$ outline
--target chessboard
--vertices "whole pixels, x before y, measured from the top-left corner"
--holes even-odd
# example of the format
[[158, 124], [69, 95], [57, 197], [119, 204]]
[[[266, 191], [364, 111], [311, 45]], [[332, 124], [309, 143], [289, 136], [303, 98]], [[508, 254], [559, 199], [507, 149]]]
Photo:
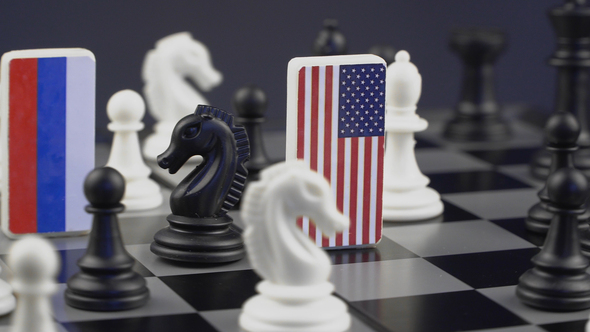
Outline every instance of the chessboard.
[[[525, 231], [524, 221], [527, 211], [537, 200], [536, 194], [543, 184], [529, 175], [529, 160], [542, 144], [543, 129], [524, 120], [526, 114], [519, 107], [503, 110], [513, 129], [513, 138], [509, 141], [494, 143], [452, 143], [442, 138], [444, 123], [452, 116], [448, 110], [417, 111], [429, 121], [429, 128], [416, 136], [416, 155], [420, 169], [430, 178], [430, 186], [441, 194], [444, 205], [444, 214], [433, 220], [409, 223], [385, 223], [382, 241], [374, 248], [329, 251], [333, 266], [331, 280], [336, 286], [335, 294], [348, 304], [354, 322], [349, 331], [399, 331], [403, 332], [470, 331], [522, 332], [543, 331], [583, 331], [590, 312], [555, 313], [536, 310], [522, 304], [514, 295], [519, 276], [532, 266], [530, 259], [541, 250], [543, 239]], [[75, 262], [85, 253], [87, 236], [51, 239], [62, 259], [58, 291], [53, 298], [53, 314], [60, 331], [126, 331], [222, 331], [239, 332], [238, 317], [244, 301], [255, 294], [255, 285], [261, 280], [252, 269], [247, 258], [233, 263], [209, 266], [171, 263], [155, 256], [149, 249], [154, 233], [167, 224], [165, 217], [170, 211], [166, 204], [152, 211], [123, 213], [119, 217], [127, 251], [137, 260], [135, 270], [145, 277], [151, 294], [148, 304], [138, 309], [111, 313], [83, 311], [67, 306], [64, 300], [65, 281], [79, 270]], [[277, 161], [284, 157], [284, 131], [266, 131], [265, 136], [266, 151]], [[9, 278], [10, 270], [4, 263], [11, 240], [2, 236], [0, 243], [2, 278]], [[98, 146], [97, 165], [106, 162], [108, 147]], [[9, 331], [10, 315], [0, 319], [0, 331]], [[231, 211], [236, 225], [243, 227], [238, 211]], [[166, 196], [170, 189], [163, 189]]]

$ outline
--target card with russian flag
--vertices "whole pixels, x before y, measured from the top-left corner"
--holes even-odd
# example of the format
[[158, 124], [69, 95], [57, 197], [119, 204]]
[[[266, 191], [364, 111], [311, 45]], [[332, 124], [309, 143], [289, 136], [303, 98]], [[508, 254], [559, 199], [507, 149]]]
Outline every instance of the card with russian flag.
[[374, 55], [347, 55], [342, 56], [306, 57], [292, 59], [288, 64], [287, 89], [287, 132], [286, 159], [303, 159], [311, 168], [324, 176], [330, 183], [338, 207], [342, 213], [350, 218], [349, 229], [330, 238], [323, 237], [321, 233], [308, 218], [300, 218], [297, 222], [299, 227], [314, 240], [318, 246], [326, 248], [339, 248], [375, 246], [382, 237], [383, 220], [382, 216], [385, 99], [385, 85], [386, 65], [384, 60]]
[[75, 235], [88, 232], [93, 218], [83, 209], [87, 204], [83, 191], [83, 182], [86, 175], [95, 167], [95, 82], [96, 62], [93, 53], [86, 49], [72, 48], [68, 49], [44, 49], [13, 51], [4, 54], [0, 61], [0, 142], [2, 150], [1, 207], [1, 226], [5, 234], [12, 238], [31, 233], [47, 236]]

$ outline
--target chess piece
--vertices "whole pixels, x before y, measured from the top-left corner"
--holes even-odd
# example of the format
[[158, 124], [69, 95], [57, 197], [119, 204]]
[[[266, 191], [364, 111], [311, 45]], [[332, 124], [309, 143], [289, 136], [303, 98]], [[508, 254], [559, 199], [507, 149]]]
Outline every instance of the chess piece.
[[334, 19], [326, 19], [324, 22], [324, 27], [319, 33], [314, 43], [312, 50], [313, 55], [319, 56], [336, 55], [342, 55], [347, 54], [347, 46], [345, 36], [338, 30], [338, 21]]
[[[575, 117], [571, 113], [563, 112], [557, 112], [549, 118], [545, 127], [547, 143], [547, 150], [552, 154], [551, 174], [564, 167], [573, 167], [572, 155], [578, 148], [576, 143], [580, 130], [580, 126]], [[530, 231], [538, 233], [545, 233], [549, 230], [549, 225], [554, 215], [548, 208], [549, 198], [547, 190], [547, 184], [538, 193], [540, 202], [534, 205], [529, 209], [525, 224], [526, 228]], [[581, 228], [587, 228], [586, 221], [590, 216], [587, 211], [578, 216]]]
[[[213, 67], [208, 50], [204, 44], [192, 38], [191, 34], [187, 32], [181, 32], [166, 37], [156, 42], [156, 47], [146, 54], [142, 70], [142, 77], [145, 83], [144, 94], [148, 104], [150, 114], [158, 121], [154, 126], [154, 133], [147, 138], [144, 143], [144, 155], [149, 159], [155, 161], [157, 156], [166, 149], [175, 124], [183, 117], [193, 112], [196, 105], [208, 103], [204, 96], [193, 87], [195, 86], [202, 91], [206, 92], [219, 85], [222, 81], [222, 74]], [[189, 78], [194, 84], [193, 86], [185, 79]]]
[[458, 53], [464, 65], [464, 71], [461, 96], [461, 100], [456, 106], [454, 118], [445, 127], [444, 136], [449, 139], [459, 141], [495, 141], [508, 139], [511, 135], [510, 127], [500, 116], [501, 109], [496, 100], [494, 81], [494, 63], [506, 45], [505, 36], [502, 31], [494, 29], [461, 29], [453, 31], [450, 42], [451, 49]]
[[321, 231], [328, 237], [348, 227], [349, 220], [340, 213], [332, 196], [330, 186], [323, 176], [311, 170], [304, 162], [293, 160], [272, 166], [262, 171], [261, 180], [250, 184], [245, 195], [242, 210], [242, 218], [247, 226], [244, 235], [251, 263], [254, 269], [264, 280], [255, 287], [259, 293], [245, 302], [239, 322], [241, 328], [247, 331], [343, 331], [350, 327], [350, 319], [346, 305], [343, 301], [331, 295], [335, 286], [328, 279], [331, 272], [331, 263], [326, 253], [317, 247], [296, 225], [296, 217], [304, 215], [314, 220]]
[[52, 316], [51, 303], [51, 295], [57, 291], [56, 275], [59, 271], [59, 258], [50, 242], [37, 236], [30, 235], [24, 237], [13, 244], [8, 255], [8, 263], [13, 273], [12, 285], [18, 297], [18, 303], [12, 318], [12, 332], [58, 332]]
[[194, 113], [181, 119], [174, 129], [172, 139], [167, 150], [158, 157], [158, 165], [173, 174], [192, 156], [197, 154], [203, 156], [204, 161], [184, 179], [180, 183], [173, 191], [170, 197], [171, 214], [166, 217], [170, 225], [155, 234], [150, 250], [160, 257], [172, 260], [197, 263], [221, 263], [239, 260], [244, 257], [245, 252], [241, 235], [233, 226], [233, 219], [226, 214], [240, 199], [248, 172], [244, 165], [249, 157], [249, 145], [247, 136], [243, 127], [233, 124], [233, 118], [230, 114], [210, 106], [199, 105]]
[[239, 89], [234, 95], [232, 102], [235, 109], [238, 115], [236, 121], [245, 127], [250, 145], [250, 159], [246, 164], [248, 171], [248, 181], [257, 180], [258, 175], [261, 170], [269, 166], [271, 163], [264, 149], [263, 138], [261, 125], [265, 120], [265, 113], [267, 105], [267, 100], [266, 95], [263, 90], [253, 85], [249, 85]]
[[109, 100], [107, 106], [107, 114], [111, 122], [107, 128], [114, 133], [113, 141], [107, 166], [117, 169], [124, 177], [126, 184], [125, 194], [121, 203], [125, 206], [127, 211], [144, 210], [154, 208], [162, 204], [163, 198], [158, 184], [149, 177], [151, 170], [143, 161], [137, 132], [145, 128], [141, 120], [145, 113], [145, 105], [141, 96], [133, 90], [123, 90], [114, 94]]
[[583, 213], [588, 192], [588, 181], [582, 172], [574, 168], [566, 167], [558, 170], [548, 177], [547, 186], [549, 198], [548, 209], [555, 214], [550, 226], [544, 245], [540, 253], [533, 257], [532, 261], [535, 267], [529, 270], [522, 275], [516, 290], [516, 294], [522, 302], [530, 306], [552, 311], [574, 311], [590, 308], [590, 276], [586, 273], [589, 263], [580, 250], [577, 215]]
[[386, 115], [385, 119], [386, 141], [384, 167], [383, 219], [387, 221], [412, 221], [432, 218], [442, 213], [443, 207], [439, 194], [431, 188], [427, 187], [430, 180], [419, 171], [414, 152], [414, 133], [425, 130], [428, 124], [425, 120], [415, 114], [417, 104], [421, 91], [421, 76], [415, 66], [411, 63], [409, 54], [405, 51], [399, 51], [396, 56], [396, 61], [388, 67], [387, 74]]
[[[553, 8], [549, 12], [550, 19], [558, 39], [556, 50], [547, 63], [552, 66], [557, 68], [557, 80], [556, 111], [563, 111], [572, 113], [577, 117], [581, 130], [577, 142], [579, 148], [574, 155], [574, 166], [590, 178], [590, 132], [588, 126], [588, 104], [589, 76], [588, 69], [590, 65], [590, 45], [586, 42], [590, 36], [590, 29], [587, 28], [590, 23], [590, 7], [586, 0], [568, 0], [561, 6]], [[547, 177], [551, 163], [551, 156], [545, 150], [541, 150], [535, 154], [531, 163], [531, 173], [535, 178], [543, 179]]]
[[388, 66], [392, 64], [395, 60], [395, 56], [397, 52], [395, 48], [393, 46], [389, 45], [373, 45], [368, 51], [368, 53], [373, 54], [379, 56], [385, 60]]
[[149, 298], [149, 291], [146, 286], [146, 280], [132, 269], [136, 260], [125, 250], [119, 227], [117, 213], [124, 211], [124, 206], [120, 203], [125, 191], [125, 181], [122, 175], [115, 169], [108, 167], [103, 167], [96, 169], [89, 173], [84, 182], [84, 193], [90, 204], [86, 207], [86, 211], [94, 215], [92, 228], [86, 253], [77, 263], [81, 270], [67, 281], [67, 289], [65, 293], [66, 304], [79, 309], [94, 311], [115, 311], [126, 310], [139, 307], [145, 304]]

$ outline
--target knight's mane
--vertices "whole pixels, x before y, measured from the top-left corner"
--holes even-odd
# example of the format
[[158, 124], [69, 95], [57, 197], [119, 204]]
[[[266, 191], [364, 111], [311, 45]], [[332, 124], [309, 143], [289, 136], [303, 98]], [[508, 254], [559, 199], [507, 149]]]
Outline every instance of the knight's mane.
[[215, 107], [204, 105], [198, 105], [194, 115], [209, 115], [226, 123], [233, 133], [236, 142], [237, 154], [237, 166], [235, 175], [233, 179], [232, 184], [225, 198], [221, 209], [225, 215], [232, 207], [236, 205], [243, 193], [248, 173], [248, 171], [244, 164], [249, 160], [250, 154], [249, 141], [244, 127], [240, 125], [234, 124], [233, 116], [226, 112]]

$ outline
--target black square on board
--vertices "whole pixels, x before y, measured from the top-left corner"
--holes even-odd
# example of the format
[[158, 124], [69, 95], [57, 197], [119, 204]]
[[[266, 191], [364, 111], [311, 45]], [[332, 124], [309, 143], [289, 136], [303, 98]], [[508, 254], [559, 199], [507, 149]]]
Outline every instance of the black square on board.
[[69, 332], [130, 332], [134, 331], [149, 332], [174, 331], [191, 331], [216, 332], [218, 331], [196, 312], [192, 314], [169, 315], [157, 316], [149, 316], [119, 319], [114, 319], [94, 321], [71, 322], [61, 323]]
[[525, 218], [511, 218], [513, 219], [508, 219], [490, 220], [495, 224], [526, 240], [533, 244], [537, 246], [543, 246], [545, 238], [545, 234], [543, 234], [532, 232], [526, 229], [525, 224]]
[[444, 206], [443, 215], [443, 222], [451, 222], [460, 221], [477, 220], [481, 218], [459, 207], [448, 202], [443, 199], [442, 201]]
[[498, 190], [503, 190], [527, 188], [532, 188], [531, 186], [504, 174], [491, 170], [487, 171], [476, 171], [456, 172], [429, 174], [430, 182], [429, 186], [436, 190], [441, 194]]
[[241, 271], [235, 271], [197, 274], [159, 277], [162, 281], [198, 311], [233, 309], [241, 308], [245, 301], [256, 294], [255, 285], [262, 280], [253, 270], [243, 270]]
[[417, 258], [419, 256], [393, 241], [384, 236], [375, 248], [354, 249], [332, 250], [328, 250], [327, 252], [331, 260], [333, 265], [344, 264], [348, 264], [368, 262], [390, 260], [410, 258]]
[[474, 288], [483, 288], [509, 286], [518, 284], [518, 280], [522, 274], [533, 266], [531, 258], [540, 251], [538, 248], [529, 248], [527, 249], [519, 249], [465, 254], [430, 257], [426, 257], [425, 259], [463, 282]]
[[429, 332], [436, 331], [445, 332], [486, 329], [523, 325], [528, 324], [524, 320], [476, 291], [466, 291], [423, 295], [352, 302], [350, 304], [367, 316], [378, 321], [392, 331], [417, 332]]
[[468, 153], [480, 159], [488, 162], [492, 164], [497, 166], [504, 165], [527, 164], [531, 161], [533, 156], [540, 148], [514, 148], [512, 149], [484, 150], [474, 151], [465, 151]]

